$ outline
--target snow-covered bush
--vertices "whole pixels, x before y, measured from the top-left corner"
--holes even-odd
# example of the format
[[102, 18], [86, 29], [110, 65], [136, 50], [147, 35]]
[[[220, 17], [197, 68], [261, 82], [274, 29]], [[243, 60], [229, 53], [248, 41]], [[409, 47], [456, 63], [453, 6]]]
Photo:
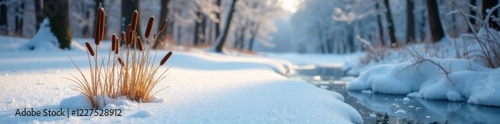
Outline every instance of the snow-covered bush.
[[[147, 39], [143, 43], [141, 37], [135, 38], [136, 34], [135, 26], [137, 25], [138, 12], [134, 11], [132, 21], [128, 29], [126, 34], [122, 32], [122, 42], [124, 42], [124, 47], [120, 47], [118, 39], [119, 39], [114, 33], [112, 37], [111, 52], [110, 50], [107, 57], [99, 56], [99, 45], [103, 38], [104, 32], [105, 15], [104, 8], [100, 6], [95, 31], [95, 40], [94, 45], [88, 42], [85, 43], [87, 49], [89, 62], [90, 73], [85, 73], [73, 62], [80, 73], [81, 77], [73, 76], [73, 79], [67, 78], [79, 85], [77, 90], [84, 94], [90, 101], [94, 108], [100, 108], [112, 101], [108, 98], [115, 99], [124, 96], [131, 100], [139, 102], [150, 102], [155, 92], [152, 91], [155, 86], [166, 77], [165, 73], [168, 69], [162, 72], [158, 72], [160, 67], [169, 59], [173, 52], [170, 52], [161, 60], [159, 64], [155, 65], [156, 53], [151, 56], [151, 48], [153, 45], [144, 46], [148, 44], [148, 38], [151, 34], [154, 21], [154, 17], [150, 17], [144, 36]], [[153, 42], [157, 42], [156, 34], [149, 41]], [[164, 29], [166, 23], [166, 19], [162, 24], [160, 32]]]

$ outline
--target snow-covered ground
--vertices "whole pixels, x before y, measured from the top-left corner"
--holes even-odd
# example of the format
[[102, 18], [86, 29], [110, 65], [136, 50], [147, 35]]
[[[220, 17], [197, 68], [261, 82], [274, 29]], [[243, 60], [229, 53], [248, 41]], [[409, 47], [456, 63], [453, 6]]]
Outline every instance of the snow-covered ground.
[[[16, 110], [25, 108], [38, 110], [49, 109], [88, 109], [89, 104], [80, 93], [72, 89], [77, 85], [63, 78], [79, 73], [69, 60], [68, 55], [72, 57], [76, 64], [82, 67], [87, 64], [87, 54], [83, 51], [34, 51], [14, 50], [10, 49], [0, 51], [0, 94], [0, 122], [9, 123], [23, 122], [28, 123], [46, 122], [53, 123], [162, 123], [363, 123], [361, 116], [350, 106], [343, 102], [343, 97], [338, 93], [324, 90], [302, 81], [291, 80], [281, 75], [287, 73], [290, 67], [290, 62], [260, 57], [239, 57], [201, 52], [192, 53], [176, 51], [167, 64], [173, 66], [168, 72], [168, 76], [155, 89], [167, 88], [156, 95], [156, 100], [152, 103], [138, 103], [120, 99], [107, 105], [106, 109], [122, 109], [122, 117], [78, 117], [74, 116], [66, 117], [25, 117], [15, 116]], [[6, 41], [1, 41], [2, 44], [9, 44], [13, 47], [19, 47], [20, 45]], [[159, 51], [158, 55], [164, 55], [167, 51]], [[88, 71], [88, 68], [83, 68], [83, 71]]]
[[[446, 39], [438, 43], [430, 45], [430, 48], [423, 45], [406, 46], [407, 53], [403, 52], [388, 51], [389, 55], [386, 55], [386, 60], [383, 60], [377, 64], [369, 63], [367, 67], [358, 67], [361, 71], [360, 75], [348, 85], [348, 90], [367, 91], [371, 91], [379, 93], [396, 94], [404, 94], [413, 97], [454, 101], [464, 101], [474, 104], [494, 106], [500, 106], [500, 89], [500, 69], [492, 69], [488, 68], [483, 64], [476, 61], [465, 59], [457, 59], [457, 55], [463, 55], [462, 47], [471, 50], [479, 50], [479, 47], [472, 41], [464, 41], [461, 39]], [[410, 54], [408, 50], [414, 54], [421, 54], [422, 58], [419, 59], [411, 58], [416, 56]], [[470, 52], [470, 54], [476, 54], [479, 52]]]

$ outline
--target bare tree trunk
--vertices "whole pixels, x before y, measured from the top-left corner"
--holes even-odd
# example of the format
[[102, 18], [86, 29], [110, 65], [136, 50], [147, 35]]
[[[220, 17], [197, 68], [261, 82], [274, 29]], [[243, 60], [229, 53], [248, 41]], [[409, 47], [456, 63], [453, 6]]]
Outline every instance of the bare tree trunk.
[[[482, 3], [482, 11], [481, 11], [485, 17], [488, 13], [487, 11], [486, 13], [486, 10], [491, 8], [497, 5], [498, 4], [498, 0], [483, 0]], [[500, 27], [498, 23], [491, 18], [487, 23], [488, 23], [490, 27], [498, 31], [500, 30]], [[499, 17], [498, 14], [498, 10], [493, 10], [492, 15], [493, 16], [497, 18]]]
[[[0, 34], [7, 34], [8, 32], [7, 28], [8, 24], [7, 7], [6, 3], [2, 4], [0, 4]], [[0, 0], [0, 2], [6, 2], [6, 0]], [[37, 1], [39, 0], [35, 0]]]
[[23, 1], [19, 1], [20, 3], [18, 4], [18, 8], [15, 8], [17, 16], [16, 14], [15, 19], [15, 34], [19, 36], [22, 36], [23, 32], [23, 28], [24, 20], [23, 18], [24, 14], [25, 2]]
[[[140, 3], [139, 0], [122, 0], [121, 13], [121, 18], [126, 20], [121, 20], [123, 21], [121, 25], [121, 29], [122, 31], [126, 31], [128, 24], [131, 22], [133, 13], [135, 10], [139, 10]], [[140, 18], [137, 19], [136, 36], [142, 37], [141, 23]], [[140, 13], [139, 11], [139, 16], [137, 17], [140, 17]]]
[[194, 30], [194, 34], [193, 32], [194, 36], [194, 46], [197, 46], [199, 43], [199, 30], [200, 24], [199, 20], [201, 17], [201, 12], [199, 11], [197, 12], [196, 13], [195, 23]]
[[61, 49], [71, 49], [70, 46], [72, 39], [69, 20], [69, 6], [68, 4], [69, 0], [45, 0], [43, 1], [44, 5], [43, 10], [46, 18], [47, 17], [49, 19], [50, 23], [50, 27], [52, 32], [56, 37], [58, 40]]
[[[476, 22], [476, 20], [475, 19], [471, 17], [472, 18], [469, 18], [470, 23], [471, 23], [473, 28], [475, 28]], [[470, 15], [475, 16], [477, 15], [476, 11], [472, 9], [470, 11]], [[470, 0], [470, 4], [474, 6], [476, 6], [476, 0]], [[469, 32], [472, 33], [472, 29], [470, 28], [469, 27]]]
[[245, 33], [247, 25], [246, 27], [246, 25], [244, 26], [240, 29], [240, 33], [238, 41], [239, 42], [239, 46], [237, 46], [238, 51], [239, 50], [242, 50], [243, 49], [245, 44], [244, 45], [245, 41], [244, 43], [245, 39]]
[[407, 30], [406, 34], [407, 32], [407, 38], [406, 36], [407, 43], [414, 43], [415, 37], [415, 31], [414, 18], [413, 7], [414, 9], [414, 4], [413, 0], [407, 0]]
[[218, 36], [215, 49], [215, 52], [217, 52], [221, 53], [222, 51], [222, 49], [226, 41], [228, 32], [229, 32], [230, 27], [234, 11], [234, 10], [237, 0], [233, 0], [232, 4], [231, 2], [231, 8], [230, 6], [229, 11], [227, 19], [226, 18], [224, 29], [221, 35]]
[[386, 17], [388, 24], [388, 29], [391, 43], [391, 47], [396, 47], [397, 45], [397, 40], [395, 36], [395, 32], [394, 25], [392, 17], [391, 8], [388, 0], [384, 0], [384, 4], [385, 4], [387, 10], [386, 13]]
[[[172, 20], [170, 19], [169, 18], [170, 2], [170, 0], [162, 0], [161, 3], [160, 18], [159, 22], [161, 22], [165, 20], [165, 19], [169, 19], [167, 20], [167, 25], [166, 30], [163, 31], [158, 34], [158, 39], [162, 39], [156, 42], [154, 42], [153, 48], [155, 49], [159, 49], [162, 42], [169, 41], [171, 40], [172, 31], [170, 30], [172, 27], [173, 26], [169, 24], [173, 24]], [[157, 29], [160, 29], [161, 27], [160, 28], [161, 24], [160, 26], [159, 24]]]
[[35, 24], [37, 31], [40, 28], [40, 24], [43, 20], [42, 2], [42, 0], [34, 0], [35, 2], [35, 13], [36, 19]]
[[257, 38], [257, 33], [260, 27], [260, 23], [257, 23], [255, 28], [251, 31], [251, 35], [250, 37], [248, 46], [248, 50], [251, 51], [253, 50], [253, 46], [255, 41], [256, 36]]
[[438, 7], [437, 2], [436, 0], [426, 0], [427, 4], [428, 16], [430, 27], [432, 39], [432, 42], [437, 42], [442, 39], [445, 35], [443, 29], [439, 15], [439, 11]]
[[222, 13], [221, 0], [217, 0], [217, 1], [216, 3], [220, 10], [220, 12], [215, 13], [216, 18], [220, 21], [218, 22], [216, 22], [215, 25], [215, 37], [218, 37], [220, 33], [220, 23], [222, 20], [220, 16], [220, 13]]
[[206, 30], [207, 26], [206, 24], [207, 22], [207, 17], [206, 15], [202, 15], [202, 21], [200, 25], [200, 34], [199, 32], [200, 36], [200, 43], [204, 43], [205, 44], [207, 40]]
[[[379, 33], [380, 41], [382, 46], [387, 46], [385, 45], [384, 34], [384, 29], [382, 25], [382, 18], [381, 20], [382, 16], [379, 14], [377, 14], [377, 22]], [[376, 10], [380, 10], [379, 3], [376, 3], [375, 6]]]

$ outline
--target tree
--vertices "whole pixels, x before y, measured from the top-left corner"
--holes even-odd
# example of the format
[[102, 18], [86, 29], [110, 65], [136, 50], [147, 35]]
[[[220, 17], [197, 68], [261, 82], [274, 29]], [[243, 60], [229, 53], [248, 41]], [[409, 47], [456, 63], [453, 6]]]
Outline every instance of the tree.
[[397, 45], [397, 40], [395, 36], [395, 32], [394, 25], [392, 17], [391, 8], [388, 0], [384, 0], [384, 4], [385, 4], [387, 10], [386, 13], [386, 17], [388, 24], [388, 29], [391, 43], [391, 47], [396, 47]]
[[[164, 20], [169, 18], [170, 0], [162, 0], [161, 3], [160, 18], [160, 22]], [[160, 46], [161, 42], [165, 41], [165, 38], [169, 38], [169, 37], [171, 34], [172, 33], [171, 30], [168, 30], [173, 26], [166, 26], [167, 30], [165, 30], [159, 34], [158, 33], [158, 38], [163, 40], [156, 42], [155, 41], [153, 48], [158, 49]], [[162, 25], [157, 25], [159, 26], [158, 29], [162, 28], [160, 26]], [[173, 20], [168, 20], [168, 22], [171, 22]], [[171, 39], [166, 39], [169, 40]]]
[[407, 9], [406, 13], [407, 17], [407, 38], [406, 36], [407, 43], [413, 43], [415, 39], [415, 33], [414, 16], [413, 10], [414, 5], [413, 0], [407, 0]]
[[225, 23], [224, 30], [223, 29], [222, 34], [218, 35], [215, 46], [215, 52], [217, 52], [221, 53], [222, 51], [222, 49], [226, 41], [228, 32], [229, 32], [229, 28], [231, 25], [231, 21], [233, 16], [234, 10], [237, 0], [233, 0], [229, 9], [228, 15], [226, 19], [224, 25]]
[[[121, 24], [121, 30], [126, 32], [128, 24], [132, 21], [132, 15], [134, 11], [139, 9], [140, 3], [140, 1], [138, 0], [122, 0], [122, 13], [121, 15], [122, 19], [126, 19], [122, 21], [126, 22]], [[140, 18], [138, 18], [137, 21], [136, 32], [136, 36], [142, 37], [141, 23]], [[140, 17], [140, 12], [138, 16], [139, 17]]]
[[3, 34], [8, 32], [7, 29], [8, 22], [7, 9], [6, 0], [0, 0], [0, 34]]
[[70, 28], [69, 17], [69, 6], [68, 4], [69, 0], [43, 0], [44, 5], [43, 8], [44, 15], [50, 22], [50, 27], [52, 32], [56, 37], [59, 43], [59, 48], [64, 49], [71, 49], [70, 46], [72, 40], [72, 36]]
[[[476, 20], [472, 17], [470, 17], [469, 20], [472, 25], [472, 26], [473, 27], [469, 28], [469, 32], [472, 32], [470, 33], [474, 32], [472, 31], [473, 29], [471, 28], [474, 28], [476, 24]], [[477, 14], [476, 15], [476, 10], [470, 9], [470, 15], [472, 16], [476, 16]], [[476, 0], [470, 0], [470, 4], [474, 6], [476, 6]]]
[[437, 42], [441, 40], [441, 39], [445, 37], [444, 31], [443, 29], [439, 15], [439, 11], [437, 1], [435, 0], [426, 0], [427, 9], [429, 22], [430, 26], [430, 30], [432, 38], [432, 42]]
[[[257, 37], [257, 33], [260, 27], [260, 23], [255, 24], [255, 23], [250, 24], [253, 25], [250, 27], [254, 27], [253, 30], [251, 30], [250, 38], [248, 46], [248, 51], [252, 51], [253, 50], [253, 46], [255, 42], [255, 38]], [[253, 26], [256, 25], [255, 27]]]
[[22, 36], [23, 32], [23, 27], [24, 21], [23, 17], [24, 13], [25, 3], [24, 1], [18, 1], [17, 5], [16, 5], [17, 7], [15, 9], [16, 16], [15, 17], [15, 31], [16, 35]]
[[[489, 12], [486, 10], [490, 9], [498, 4], [498, 0], [483, 0], [482, 3], [482, 8], [481, 13], [482, 11], [484, 18]], [[490, 27], [498, 31], [499, 29], [500, 31], [500, 27], [499, 25], [495, 20], [494, 22], [494, 18], [490, 18], [487, 23], [488, 23]], [[492, 14], [490, 14], [496, 18], [499, 18], [498, 13], [498, 11], [496, 10], [490, 10]]]
[[215, 36], [218, 37], [220, 33], [220, 24], [221, 20], [220, 13], [222, 12], [221, 1], [222, 0], [217, 0], [216, 3], [219, 9], [219, 12], [215, 13], [215, 15], [218, 20], [219, 21], [215, 22]]
[[200, 28], [201, 23], [200, 20], [202, 15], [201, 14], [200, 10], [198, 9], [196, 13], [195, 21], [194, 32], [193, 31], [194, 36], [193, 36], [194, 38], [193, 42], [195, 47], [196, 46], [199, 44], [200, 34], [199, 30]]
[[[382, 18], [381, 14], [377, 14], [377, 24], [379, 32], [380, 41], [382, 46], [385, 46], [384, 33], [384, 29], [382, 25], [382, 21], [381, 17]], [[375, 8], [377, 11], [380, 10], [379, 3], [375, 3]]]
[[35, 5], [34, 3], [35, 7], [34, 6], [35, 10], [35, 14], [36, 18], [35, 24], [37, 31], [40, 28], [40, 24], [43, 20], [43, 16], [42, 5], [41, 0], [35, 0]]

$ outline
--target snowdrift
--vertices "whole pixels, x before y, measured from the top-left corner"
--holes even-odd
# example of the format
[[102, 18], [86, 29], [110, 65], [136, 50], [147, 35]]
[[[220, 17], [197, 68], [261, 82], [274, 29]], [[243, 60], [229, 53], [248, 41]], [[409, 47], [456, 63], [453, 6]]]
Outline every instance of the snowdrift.
[[386, 65], [377, 65], [361, 73], [359, 77], [352, 81], [348, 86], [348, 90], [370, 90], [374, 92], [392, 94], [406, 94], [412, 97], [417, 97], [429, 99], [437, 99], [453, 101], [467, 101], [468, 103], [493, 106], [500, 106], [500, 89], [500, 69], [492, 69], [486, 68], [472, 61], [461, 59], [429, 59], [429, 61], [424, 61], [414, 65], [410, 62], [406, 62], [398, 64]]

